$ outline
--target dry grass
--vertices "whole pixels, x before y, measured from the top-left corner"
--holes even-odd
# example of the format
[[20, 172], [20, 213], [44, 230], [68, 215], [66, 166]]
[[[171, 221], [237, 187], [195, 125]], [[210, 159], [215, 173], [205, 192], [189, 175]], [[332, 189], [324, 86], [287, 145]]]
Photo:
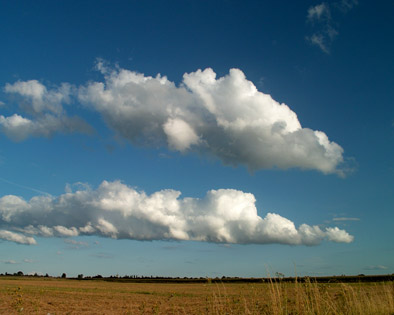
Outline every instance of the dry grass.
[[318, 284], [313, 282], [299, 283], [290, 283], [280, 282], [244, 284], [240, 283], [219, 284], [201, 283], [177, 284], [155, 283], [127, 283], [96, 281], [81, 281], [62, 279], [28, 278], [12, 279], [0, 278], [0, 314], [16, 314], [20, 313], [31, 314], [104, 314], [394, 314], [394, 282], [385, 283], [329, 284]]

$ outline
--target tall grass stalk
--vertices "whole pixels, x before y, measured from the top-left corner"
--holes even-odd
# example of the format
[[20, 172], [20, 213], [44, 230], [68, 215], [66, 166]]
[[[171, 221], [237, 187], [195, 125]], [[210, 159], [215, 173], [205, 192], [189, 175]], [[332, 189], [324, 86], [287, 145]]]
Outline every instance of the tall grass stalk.
[[269, 284], [263, 284], [255, 288], [256, 292], [242, 297], [244, 303], [235, 305], [234, 302], [234, 297], [226, 296], [226, 287], [224, 284], [217, 286], [218, 292], [214, 296], [209, 314], [270, 314], [274, 315], [297, 314], [305, 314], [324, 315], [328, 314], [349, 315], [357, 314], [361, 315], [368, 314], [372, 315], [379, 314], [394, 314], [394, 283], [357, 283], [353, 284], [337, 283], [320, 284], [310, 279], [305, 279], [302, 283], [296, 279], [294, 283], [284, 282], [276, 278], [270, 280]]

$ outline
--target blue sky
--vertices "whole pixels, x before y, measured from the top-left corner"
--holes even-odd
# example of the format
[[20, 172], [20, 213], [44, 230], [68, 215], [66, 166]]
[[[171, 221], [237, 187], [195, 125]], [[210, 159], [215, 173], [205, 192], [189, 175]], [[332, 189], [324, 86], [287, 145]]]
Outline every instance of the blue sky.
[[228, 276], [258, 277], [279, 271], [287, 275], [377, 274], [394, 272], [393, 221], [394, 185], [393, 40], [393, 5], [389, 0], [380, 2], [343, 0], [333, 1], [134, 1], [0, 2], [0, 12], [2, 48], [0, 52], [0, 272], [10, 272], [101, 275]]

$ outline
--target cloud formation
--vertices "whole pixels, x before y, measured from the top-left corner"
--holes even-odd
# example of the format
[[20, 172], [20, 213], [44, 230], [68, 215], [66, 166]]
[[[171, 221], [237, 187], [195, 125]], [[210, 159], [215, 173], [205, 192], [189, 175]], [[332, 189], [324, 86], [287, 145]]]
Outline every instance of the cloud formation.
[[0, 240], [4, 240], [13, 242], [21, 244], [34, 245], [37, 243], [33, 237], [26, 236], [22, 234], [9, 231], [5, 230], [0, 230]]
[[338, 34], [337, 28], [337, 24], [332, 17], [332, 12], [339, 12], [343, 15], [345, 14], [355, 6], [359, 3], [357, 0], [343, 0], [329, 3], [323, 2], [320, 4], [310, 7], [307, 12], [307, 22], [313, 26], [314, 31], [311, 35], [306, 37], [306, 40], [312, 44], [319, 47], [322, 51], [328, 54], [330, 51], [330, 47], [335, 38]]
[[21, 106], [24, 107], [27, 112], [39, 113], [47, 111], [57, 114], [60, 114], [63, 110], [62, 103], [70, 103], [70, 95], [73, 87], [70, 84], [64, 83], [57, 89], [49, 90], [42, 84], [36, 80], [30, 80], [28, 81], [18, 81], [13, 84], [6, 84], [4, 89], [6, 93], [12, 93], [20, 95], [23, 99]]
[[78, 249], [90, 247], [88, 246], [90, 245], [86, 242], [81, 241], [77, 241], [73, 239], [68, 239], [68, 238], [63, 241], [67, 244], [68, 244], [68, 248], [73, 249]]
[[6, 93], [16, 95], [19, 105], [20, 110], [29, 116], [28, 118], [16, 113], [10, 116], [6, 116], [0, 115], [0, 129], [6, 136], [15, 141], [22, 141], [29, 137], [50, 136], [57, 132], [67, 133], [76, 132], [88, 133], [91, 132], [91, 127], [81, 119], [77, 117], [68, 117], [62, 105], [70, 103], [74, 87], [67, 83], [63, 83], [60, 87], [48, 90], [45, 86], [36, 80], [30, 80], [28, 81], [18, 81], [13, 84], [6, 84], [4, 90]]
[[350, 217], [337, 217], [333, 218], [333, 221], [360, 221], [360, 218]]
[[14, 260], [0, 260], [0, 262], [4, 263], [5, 264], [18, 264], [18, 262]]
[[379, 270], [386, 270], [389, 268], [383, 265], [371, 265], [369, 266], [364, 267], [364, 270], [374, 271]]
[[[184, 153], [191, 151], [215, 156], [228, 165], [246, 165], [251, 171], [270, 168], [296, 168], [317, 170], [327, 174], [332, 172], [343, 176], [343, 149], [337, 144], [329, 140], [324, 132], [302, 127], [295, 113], [285, 104], [275, 101], [270, 95], [260, 92], [251, 81], [247, 80], [243, 72], [238, 69], [231, 69], [228, 75], [218, 78], [211, 68], [184, 74], [182, 83], [178, 86], [163, 76], [152, 77], [121, 68], [113, 69], [106, 66], [100, 60], [96, 67], [104, 76], [104, 82], [90, 82], [78, 88], [71, 84], [65, 83], [50, 90], [37, 80], [21, 81], [5, 85], [5, 92], [16, 95], [20, 108], [27, 116], [16, 113], [10, 116], [0, 115], [0, 131], [13, 140], [20, 141], [33, 136], [50, 136], [58, 132], [66, 133], [75, 132], [90, 133], [91, 127], [78, 117], [69, 117], [63, 107], [76, 98], [89, 109], [100, 113], [106, 123], [120, 136], [135, 144], [156, 147], [165, 146], [172, 150]], [[326, 10], [325, 7], [312, 9], [308, 15], [319, 20]]]
[[322, 3], [320, 4], [315, 6], [308, 9], [308, 15], [307, 17], [309, 21], [319, 20], [330, 15], [330, 11], [327, 4], [326, 3]]
[[96, 190], [88, 188], [71, 191], [57, 197], [37, 196], [27, 201], [17, 196], [9, 195], [0, 198], [0, 229], [0, 238], [24, 244], [35, 244], [34, 235], [46, 237], [65, 237], [81, 235], [96, 235], [104, 237], [140, 240], [190, 240], [220, 243], [255, 244], [265, 244], [274, 243], [294, 245], [316, 245], [325, 239], [330, 241], [350, 243], [354, 238], [346, 232], [335, 227], [322, 228], [303, 224], [297, 228], [293, 222], [275, 213], [268, 213], [264, 218], [258, 215], [253, 194], [231, 189], [209, 190], [203, 199], [186, 197], [180, 198], [181, 192], [173, 190], [162, 190], [149, 195], [138, 191], [118, 181], [110, 182], [104, 181]]
[[250, 170], [254, 170], [277, 167], [282, 169], [297, 168], [318, 170], [324, 173], [341, 173], [340, 166], [343, 161], [343, 150], [338, 144], [330, 141], [325, 133], [302, 127], [295, 113], [285, 104], [275, 101], [270, 95], [259, 92], [253, 83], [247, 80], [243, 72], [238, 69], [231, 69], [228, 75], [218, 78], [213, 70], [209, 68], [190, 73], [185, 73], [182, 82], [179, 86], [160, 75], [153, 77], [124, 69], [111, 69], [98, 62], [98, 69], [104, 74], [104, 82], [91, 82], [79, 88], [79, 100], [90, 108], [100, 113], [107, 124], [121, 136], [135, 144], [153, 146], [167, 146], [171, 149], [182, 152], [194, 151], [215, 156], [228, 165], [246, 165]]

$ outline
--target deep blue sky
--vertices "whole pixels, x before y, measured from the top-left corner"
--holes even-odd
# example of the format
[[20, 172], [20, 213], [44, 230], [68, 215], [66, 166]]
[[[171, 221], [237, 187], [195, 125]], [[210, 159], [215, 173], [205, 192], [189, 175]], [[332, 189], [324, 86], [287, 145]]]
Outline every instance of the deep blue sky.
[[[322, 229], [338, 226], [355, 238], [350, 244], [324, 240], [316, 246], [276, 244], [233, 244], [197, 241], [113, 239], [94, 232], [92, 236], [54, 237], [33, 236], [37, 245], [18, 244], [5, 238], [0, 243], [0, 272], [37, 272], [53, 274], [126, 274], [188, 276], [260, 276], [278, 271], [294, 276], [294, 265], [298, 274], [320, 275], [394, 273], [393, 223], [394, 185], [394, 122], [393, 5], [392, 1], [243, 1], [36, 1], [0, 2], [0, 102], [0, 117], [6, 118], [16, 114], [33, 120], [41, 117], [41, 112], [28, 112], [29, 100], [5, 87], [35, 79], [49, 91], [58, 88], [64, 81], [77, 89], [94, 82], [105, 82], [103, 75], [94, 68], [103, 59], [109, 69], [125, 69], [149, 76], [164, 75], [177, 86], [182, 85], [183, 74], [212, 67], [218, 78], [228, 75], [230, 68], [239, 68], [260, 92], [271, 95], [275, 101], [287, 104], [296, 115], [303, 128], [322, 131], [343, 149], [345, 178], [329, 171], [327, 175], [317, 168], [304, 170], [295, 164], [286, 164], [289, 169], [279, 169], [276, 165], [249, 171], [243, 162], [233, 166], [226, 165], [220, 156], [196, 150], [180, 152], [167, 144], [140, 145], [119, 133], [120, 123], [130, 126], [137, 123], [117, 120], [113, 126], [96, 105], [86, 105], [75, 91], [69, 103], [63, 102], [62, 107], [68, 116], [77, 116], [91, 126], [92, 133], [55, 131], [48, 136], [36, 132], [21, 139], [10, 139], [2, 123], [0, 131], [0, 198], [11, 194], [25, 200], [47, 193], [55, 198], [65, 193], [65, 186], [79, 182], [88, 183], [94, 192], [104, 179], [110, 182], [117, 180], [149, 195], [164, 189], [174, 189], [183, 193], [180, 197], [203, 198], [209, 190], [232, 189], [255, 195], [258, 216], [264, 218], [268, 211], [293, 221], [297, 228], [302, 224], [317, 225]], [[3, 214], [0, 230], [18, 233], [28, 224], [37, 226], [43, 223], [33, 221], [21, 226], [5, 220]], [[321, 36], [322, 46], [312, 41], [313, 35]], [[225, 147], [227, 139], [218, 134], [218, 139]], [[215, 130], [205, 136], [213, 142]], [[327, 30], [335, 30], [336, 35], [330, 38]], [[251, 139], [250, 148], [259, 147]], [[241, 113], [244, 103], [236, 109]], [[279, 159], [288, 153], [284, 150]]]

